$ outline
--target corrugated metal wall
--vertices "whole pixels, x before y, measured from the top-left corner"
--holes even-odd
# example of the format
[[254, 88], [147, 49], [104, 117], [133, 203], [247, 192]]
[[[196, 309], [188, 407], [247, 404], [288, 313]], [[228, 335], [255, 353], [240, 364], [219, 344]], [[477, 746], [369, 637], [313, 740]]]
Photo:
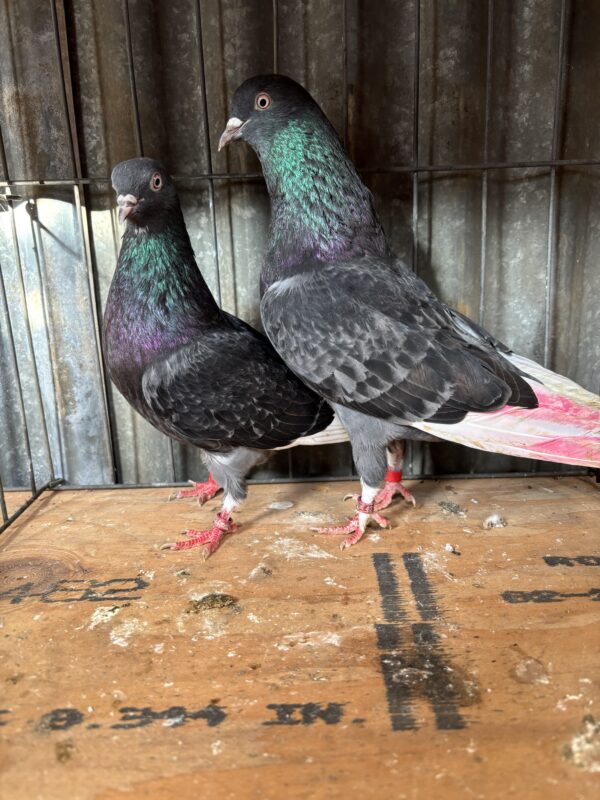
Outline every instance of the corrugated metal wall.
[[[313, 93], [341, 134], [376, 199], [377, 207], [395, 247], [447, 302], [477, 319], [521, 353], [545, 362], [594, 391], [600, 391], [600, 106], [596, 100], [600, 76], [600, 4], [593, 0], [377, 0], [171, 0], [4, 0], [0, 5], [0, 170], [6, 194], [17, 195], [0, 215], [0, 261], [17, 359], [13, 358], [6, 308], [0, 295], [0, 473], [6, 486], [28, 483], [28, 463], [16, 370], [19, 374], [37, 482], [54, 473], [74, 483], [162, 482], [203, 475], [198, 454], [175, 445], [146, 425], [103, 380], [96, 322], [113, 273], [120, 235], [108, 178], [113, 164], [141, 153], [160, 158], [176, 177], [199, 266], [226, 308], [258, 324], [258, 278], [270, 210], [256, 159], [245, 145], [215, 152], [232, 92], [248, 75], [278, 70], [301, 81]], [[413, 472], [454, 472], [532, 469], [532, 463], [441, 445], [412, 449]], [[353, 467], [347, 446], [278, 454], [262, 472], [262, 476], [349, 475]]]

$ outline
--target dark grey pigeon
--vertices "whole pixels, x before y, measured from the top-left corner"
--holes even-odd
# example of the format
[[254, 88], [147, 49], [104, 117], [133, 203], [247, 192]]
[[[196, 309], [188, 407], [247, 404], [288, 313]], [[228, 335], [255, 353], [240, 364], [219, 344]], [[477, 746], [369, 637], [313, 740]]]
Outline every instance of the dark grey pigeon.
[[287, 77], [270, 75], [251, 78], [235, 91], [228, 123], [218, 146], [240, 139], [251, 145], [260, 159], [271, 200], [272, 216], [270, 236], [261, 277], [263, 325], [272, 343], [293, 371], [332, 404], [349, 433], [362, 487], [356, 515], [344, 526], [327, 531], [348, 534], [343, 547], [359, 541], [371, 516], [383, 526], [387, 521], [375, 514], [386, 467], [386, 444], [407, 434], [405, 426], [486, 450], [593, 466], [600, 461], [600, 420], [598, 398], [565, 379], [515, 354], [470, 320], [448, 307], [391, 251], [373, 207], [372, 196], [359, 177], [331, 124], [307, 91]]
[[187, 540], [165, 545], [174, 550], [203, 545], [206, 556], [215, 550], [224, 534], [235, 530], [231, 513], [246, 497], [246, 476], [252, 467], [265, 460], [273, 449], [285, 447], [303, 437], [313, 436], [329, 426], [334, 415], [329, 405], [291, 372], [279, 357], [267, 338], [239, 319], [219, 309], [197, 266], [174, 185], [159, 162], [141, 157], [120, 163], [113, 169], [112, 182], [118, 197], [121, 221], [126, 221], [126, 228], [105, 311], [103, 331], [104, 352], [110, 378], [129, 403], [155, 427], [178, 442], [197, 446], [215, 478], [190, 492], [205, 500], [223, 486], [225, 494], [222, 510], [216, 516], [211, 529], [203, 531], [187, 530]]

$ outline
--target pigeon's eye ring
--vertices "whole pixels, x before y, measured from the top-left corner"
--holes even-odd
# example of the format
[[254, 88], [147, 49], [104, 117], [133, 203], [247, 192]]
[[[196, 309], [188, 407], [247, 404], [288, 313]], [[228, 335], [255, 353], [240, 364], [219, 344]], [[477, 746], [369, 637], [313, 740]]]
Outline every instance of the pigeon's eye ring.
[[150, 183], [150, 188], [154, 191], [158, 191], [162, 188], [163, 184], [162, 175], [157, 172], [153, 174]]
[[260, 92], [262, 93], [257, 94], [255, 100], [255, 109], [263, 111], [268, 109], [271, 106], [272, 102], [270, 95], [264, 92]]

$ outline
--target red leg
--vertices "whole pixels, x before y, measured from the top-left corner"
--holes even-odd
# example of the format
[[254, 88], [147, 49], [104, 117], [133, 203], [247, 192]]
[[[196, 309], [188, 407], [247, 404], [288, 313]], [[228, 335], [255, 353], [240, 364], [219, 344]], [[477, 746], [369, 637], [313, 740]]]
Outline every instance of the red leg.
[[193, 488], [179, 490], [174, 492], [169, 496], [169, 500], [191, 497], [197, 497], [200, 505], [213, 498], [221, 489], [210, 473], [207, 481], [199, 483], [191, 481]]
[[177, 550], [181, 550], [190, 549], [204, 544], [203, 552], [204, 558], [208, 558], [218, 547], [224, 535], [236, 531], [236, 526], [231, 517], [227, 511], [223, 508], [216, 516], [213, 522], [212, 528], [208, 530], [196, 530], [190, 529], [185, 531], [184, 535], [190, 537], [186, 540], [181, 540], [174, 542], [168, 542], [162, 545], [160, 549]]

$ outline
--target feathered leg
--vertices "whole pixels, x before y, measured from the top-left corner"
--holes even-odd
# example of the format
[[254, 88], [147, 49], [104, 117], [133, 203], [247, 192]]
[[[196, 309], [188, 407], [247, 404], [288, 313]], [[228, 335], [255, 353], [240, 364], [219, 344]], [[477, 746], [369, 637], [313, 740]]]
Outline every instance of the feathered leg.
[[[345, 525], [333, 527], [312, 528], [318, 532], [328, 534], [347, 534], [340, 548], [344, 549], [357, 543], [362, 537], [369, 522], [373, 521], [382, 528], [389, 527], [388, 520], [377, 513], [384, 505], [378, 505], [378, 498], [382, 498], [380, 490], [386, 476], [390, 476], [390, 465], [399, 467], [403, 452], [403, 447], [400, 441], [406, 431], [406, 426], [370, 417], [346, 407], [335, 405], [335, 410], [350, 436], [354, 461], [361, 480], [361, 495], [357, 499], [356, 513]], [[399, 475], [392, 474], [389, 483], [400, 484]], [[390, 497], [384, 498], [388, 503], [395, 492], [390, 490]], [[402, 490], [396, 489], [404, 496]]]
[[[374, 511], [380, 511], [388, 507], [396, 495], [400, 494], [406, 502], [411, 503], [416, 508], [416, 501], [412, 494], [402, 483], [402, 465], [404, 453], [404, 441], [398, 440], [389, 444], [386, 450], [387, 463], [387, 467], [384, 486], [378, 493], [374, 501]], [[351, 498], [356, 501], [360, 498], [360, 494], [348, 494], [343, 498], [346, 500]]]
[[196, 482], [190, 481], [193, 488], [187, 489], [182, 489], [171, 493], [168, 499], [171, 500], [197, 496], [199, 505], [202, 505], [217, 494], [222, 489], [214, 479], [211, 472], [209, 473], [207, 482]]

